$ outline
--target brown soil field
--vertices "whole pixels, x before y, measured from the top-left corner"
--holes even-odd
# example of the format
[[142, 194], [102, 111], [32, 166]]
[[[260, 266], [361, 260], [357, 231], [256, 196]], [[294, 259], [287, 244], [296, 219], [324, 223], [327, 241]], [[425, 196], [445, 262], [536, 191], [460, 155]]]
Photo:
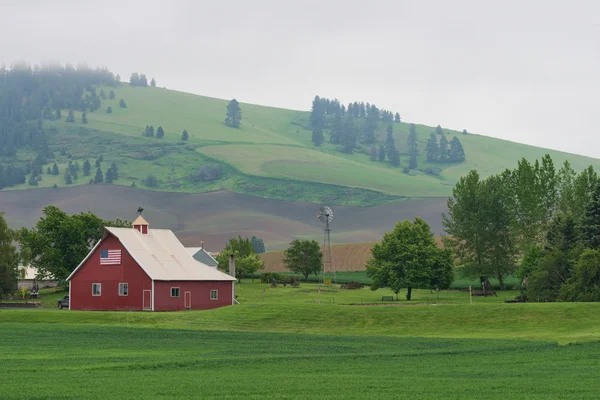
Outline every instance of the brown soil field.
[[[267, 250], [285, 249], [292, 239], [312, 239], [322, 242], [323, 227], [316, 217], [316, 212], [321, 205], [312, 203], [281, 201], [223, 191], [197, 194], [152, 191], [115, 185], [84, 185], [66, 188], [45, 188], [20, 191], [0, 190], [0, 212], [4, 212], [11, 228], [32, 227], [40, 217], [45, 206], [54, 205], [69, 213], [90, 211], [105, 219], [134, 219], [138, 206], [144, 207], [144, 216], [154, 228], [172, 229], [186, 246], [199, 246], [200, 241], [204, 242], [209, 251], [219, 251], [230, 237], [256, 235], [264, 240]], [[385, 232], [391, 231], [397, 221], [421, 217], [429, 223], [436, 234], [441, 232], [441, 215], [446, 209], [446, 198], [424, 198], [420, 199], [408, 199], [373, 207], [333, 207], [335, 216], [332, 225], [331, 243], [362, 243], [379, 241]], [[360, 260], [364, 251], [364, 243], [356, 253], [340, 250], [339, 262], [355, 258]], [[362, 261], [351, 261], [348, 265], [356, 265]]]
[[[332, 245], [333, 258], [336, 271], [364, 271], [367, 260], [371, 257], [371, 249], [374, 243], [373, 241], [368, 243], [360, 243]], [[290, 272], [285, 267], [283, 261], [283, 250], [278, 250], [260, 254], [261, 259], [265, 262], [265, 268], [260, 272]], [[441, 238], [436, 236], [436, 241], [439, 247], [442, 245]]]

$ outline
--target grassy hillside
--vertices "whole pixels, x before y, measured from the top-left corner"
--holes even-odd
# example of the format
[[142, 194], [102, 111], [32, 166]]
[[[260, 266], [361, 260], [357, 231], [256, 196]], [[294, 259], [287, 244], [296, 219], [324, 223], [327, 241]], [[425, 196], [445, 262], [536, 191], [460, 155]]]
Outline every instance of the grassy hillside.
[[[88, 115], [88, 124], [80, 124], [80, 113], [76, 112], [76, 123], [57, 121], [44, 123], [56, 128], [49, 145], [56, 155], [60, 171], [59, 175], [44, 175], [39, 187], [65, 186], [63, 174], [69, 161], [83, 163], [86, 158], [93, 162], [101, 153], [105, 159], [100, 168], [105, 172], [114, 160], [119, 168], [119, 178], [114, 184], [165, 191], [196, 192], [226, 190], [276, 199], [350, 205], [373, 205], [406, 197], [430, 197], [447, 196], [458, 178], [475, 167], [484, 177], [515, 165], [518, 158], [536, 159], [549, 152], [557, 165], [568, 159], [577, 171], [589, 165], [600, 166], [598, 160], [533, 147], [472, 134], [467, 135], [447, 130], [448, 137], [458, 135], [463, 144], [467, 159], [461, 164], [429, 164], [424, 155], [425, 140], [433, 128], [417, 125], [421, 155], [419, 159], [419, 167], [435, 166], [442, 169], [439, 176], [427, 175], [421, 172], [404, 173], [386, 163], [369, 161], [369, 145], [350, 155], [342, 153], [326, 140], [322, 147], [314, 147], [311, 141], [311, 132], [307, 129], [309, 113], [247, 104], [242, 104], [243, 118], [241, 129], [228, 128], [223, 122], [227, 101], [158, 88], [129, 87], [125, 85], [116, 89], [116, 99], [103, 101], [100, 109]], [[197, 177], [198, 168], [216, 164], [221, 166], [221, 175], [217, 180], [203, 181]], [[401, 153], [405, 154], [408, 123], [393, 123], [395, 139]], [[145, 125], [162, 126], [166, 132], [163, 139], [142, 137]], [[87, 184], [96, 171], [93, 165], [91, 177], [79, 173], [74, 185]], [[22, 160], [33, 159], [34, 154], [22, 150], [17, 156]], [[379, 142], [383, 141], [385, 124], [380, 122], [377, 135]], [[148, 186], [145, 181], [149, 174], [159, 179], [155, 185]], [[189, 142], [181, 142], [181, 133], [185, 128], [190, 134]], [[127, 104], [127, 108], [118, 107], [121, 97]], [[11, 189], [30, 189], [28, 183]], [[104, 112], [108, 106], [113, 107], [111, 115]]]

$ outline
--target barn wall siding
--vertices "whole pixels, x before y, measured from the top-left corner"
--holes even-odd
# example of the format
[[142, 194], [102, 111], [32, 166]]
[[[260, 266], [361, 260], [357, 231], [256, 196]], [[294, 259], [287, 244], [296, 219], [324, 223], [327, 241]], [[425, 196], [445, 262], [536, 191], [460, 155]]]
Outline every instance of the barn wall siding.
[[[118, 239], [109, 234], [100, 244], [72, 278], [70, 283], [71, 287], [70, 310], [142, 310], [142, 302], [143, 290], [152, 290], [152, 281], [120, 243]], [[100, 250], [116, 250], [121, 248], [121, 265], [100, 265]], [[101, 296], [92, 296], [92, 283], [102, 283]], [[118, 296], [119, 283], [128, 283], [128, 296]]]
[[[155, 281], [155, 311], [185, 310], [185, 291], [191, 291], [191, 310], [200, 310], [211, 309], [224, 306], [228, 306], [232, 304], [232, 283], [228, 281], [227, 282], [207, 281]], [[180, 297], [171, 297], [171, 287], [180, 287]], [[218, 300], [210, 300], [210, 290], [218, 290]]]

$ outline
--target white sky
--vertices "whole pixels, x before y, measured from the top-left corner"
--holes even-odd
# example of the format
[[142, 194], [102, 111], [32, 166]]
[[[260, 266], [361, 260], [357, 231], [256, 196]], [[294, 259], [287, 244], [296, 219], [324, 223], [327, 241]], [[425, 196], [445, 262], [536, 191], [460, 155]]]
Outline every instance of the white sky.
[[595, 118], [599, 109], [600, 1], [505, 0], [405, 1], [213, 1], [34, 1], [0, 0], [0, 62], [9, 65], [18, 59], [36, 63], [51, 61], [104, 65], [127, 80], [131, 72], [138, 71], [156, 79], [159, 86], [221, 98], [235, 98], [243, 102], [307, 110], [315, 94], [344, 101], [366, 101], [401, 114], [404, 121], [452, 128], [600, 158], [600, 139]]

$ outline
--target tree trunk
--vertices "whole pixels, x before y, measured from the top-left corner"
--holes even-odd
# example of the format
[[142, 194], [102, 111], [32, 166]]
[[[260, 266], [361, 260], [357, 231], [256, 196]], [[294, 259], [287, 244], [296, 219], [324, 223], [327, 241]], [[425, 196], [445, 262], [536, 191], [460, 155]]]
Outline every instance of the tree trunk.
[[503, 278], [502, 274], [498, 274], [499, 288], [499, 290], [503, 291], [505, 289], [504, 285]]
[[308, 275], [310, 274], [306, 273], [304, 274], [305, 280], [305, 282], [308, 282]]
[[410, 301], [411, 299], [412, 291], [412, 287], [408, 287], [407, 289], [407, 293], [406, 297], [407, 301]]

